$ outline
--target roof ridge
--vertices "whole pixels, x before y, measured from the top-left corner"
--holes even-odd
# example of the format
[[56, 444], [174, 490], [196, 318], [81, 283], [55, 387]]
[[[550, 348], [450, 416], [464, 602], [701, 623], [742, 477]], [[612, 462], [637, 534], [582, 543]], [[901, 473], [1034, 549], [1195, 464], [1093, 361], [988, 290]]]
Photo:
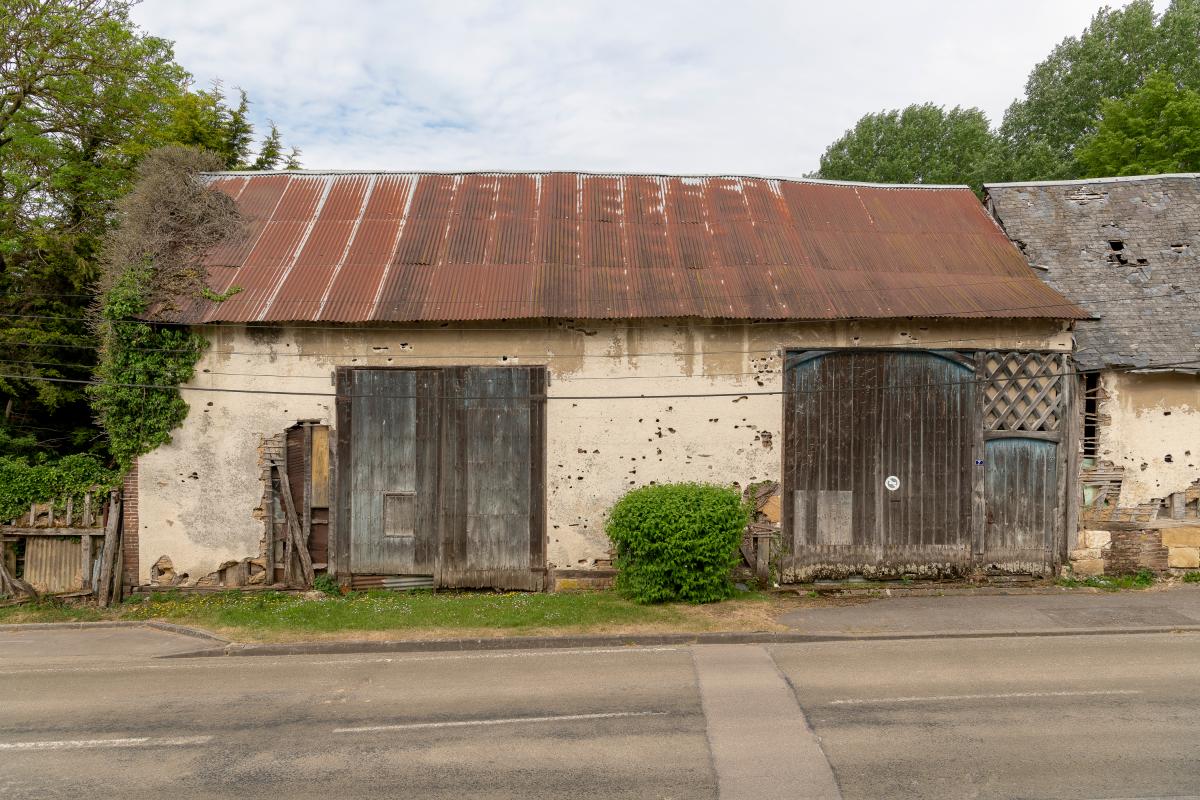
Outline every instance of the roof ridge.
[[998, 188], [1014, 188], [1028, 186], [1057, 186], [1084, 185], [1102, 183], [1136, 182], [1163, 179], [1200, 179], [1200, 171], [1190, 173], [1169, 173], [1127, 176], [1118, 176], [1076, 179], [1038, 181], [986, 183], [982, 184], [985, 189]]
[[681, 173], [625, 171], [557, 170], [513, 170], [495, 169], [463, 170], [390, 170], [368, 169], [287, 169], [281, 170], [222, 170], [201, 172], [207, 176], [247, 176], [298, 175], [320, 176], [335, 175], [429, 175], [450, 176], [473, 175], [528, 175], [532, 176], [551, 175], [578, 175], [602, 177], [693, 178], [697, 179], [722, 178], [760, 180], [890, 189], [944, 190], [951, 189], [964, 189], [970, 191], [971, 187], [964, 184], [912, 184], [830, 180], [805, 176], [800, 177], [734, 173]]

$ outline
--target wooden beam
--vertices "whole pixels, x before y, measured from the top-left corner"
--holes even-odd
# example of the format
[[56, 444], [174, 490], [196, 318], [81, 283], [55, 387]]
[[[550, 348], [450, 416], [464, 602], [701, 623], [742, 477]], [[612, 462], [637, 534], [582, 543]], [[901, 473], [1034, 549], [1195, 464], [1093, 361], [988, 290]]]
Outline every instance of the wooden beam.
[[309, 423], [303, 426], [303, 437], [302, 441], [303, 451], [302, 506], [301, 512], [302, 534], [302, 540], [305, 544], [306, 551], [311, 538], [312, 530], [312, 444], [313, 440], [312, 433], [312, 427]]
[[98, 603], [103, 607], [109, 605], [111, 598], [111, 587], [118, 540], [119, 517], [121, 512], [120, 495], [117, 490], [113, 490], [110, 494], [107, 523], [105, 531], [98, 595]]
[[987, 355], [979, 352], [976, 356], [977, 364], [974, 404], [974, 409], [971, 419], [973, 434], [973, 443], [972, 448], [974, 464], [971, 475], [971, 524], [973, 548], [975, 556], [982, 556], [985, 550], [986, 530], [986, 487], [985, 482], [987, 470], [986, 460], [985, 429], [987, 412], [986, 403], [986, 388], [990, 382], [986, 374]]
[[86, 589], [90, 588], [91, 582], [91, 538], [90, 534], [85, 534], [80, 536], [81, 544], [81, 589]]
[[302, 571], [302, 576], [306, 586], [311, 587], [315, 577], [307, 542], [303, 540], [301, 526], [294, 503], [289, 476], [285, 464], [276, 463], [276, 467], [280, 477], [280, 491], [283, 500], [293, 547], [299, 557]]
[[104, 529], [96, 527], [86, 528], [33, 528], [0, 526], [0, 531], [7, 536], [29, 537], [38, 536], [75, 537], [101, 535]]

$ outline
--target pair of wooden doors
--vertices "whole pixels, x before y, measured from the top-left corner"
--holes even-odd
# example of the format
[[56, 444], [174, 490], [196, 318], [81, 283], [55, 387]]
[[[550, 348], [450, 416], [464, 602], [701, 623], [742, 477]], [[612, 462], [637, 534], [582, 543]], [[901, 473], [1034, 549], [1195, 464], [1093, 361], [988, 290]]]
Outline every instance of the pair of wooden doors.
[[338, 412], [340, 514], [344, 524], [349, 571], [356, 575], [429, 576], [434, 585], [446, 587], [488, 587], [537, 590], [543, 587], [545, 572], [544, 488], [544, 367], [454, 367], [420, 369], [347, 368], [339, 371]]
[[[959, 574], [991, 566], [1018, 571], [1047, 572], [1055, 560], [1060, 532], [1059, 433], [1005, 428], [1005, 420], [1045, 426], [1050, 415], [1003, 415], [995, 412], [1012, 395], [1028, 396], [1024, 383], [1062, 379], [1059, 372], [1044, 371], [1032, 379], [1010, 376], [995, 379], [987, 364], [1012, 363], [985, 355], [921, 351], [828, 351], [790, 354], [785, 381], [784, 522], [788, 548], [783, 572], [795, 579], [852, 575]], [[1050, 390], [1033, 398], [1044, 405]]]

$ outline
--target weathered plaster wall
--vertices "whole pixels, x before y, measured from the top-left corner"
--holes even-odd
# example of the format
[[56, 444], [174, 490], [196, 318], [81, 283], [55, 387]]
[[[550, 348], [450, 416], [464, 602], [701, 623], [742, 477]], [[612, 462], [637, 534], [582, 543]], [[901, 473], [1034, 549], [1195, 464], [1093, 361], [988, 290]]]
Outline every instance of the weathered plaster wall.
[[[192, 412], [171, 443], [139, 459], [140, 579], [145, 582], [157, 557], [168, 554], [177, 570], [195, 580], [227, 561], [258, 555], [264, 525], [255, 515], [263, 490], [257, 450], [262, 440], [305, 418], [334, 424], [332, 372], [338, 366], [549, 365], [550, 380], [547, 414], [547, 509], [550, 563], [560, 567], [587, 567], [608, 556], [609, 544], [602, 530], [606, 511], [629, 488], [654, 482], [694, 480], [727, 483], [779, 479], [782, 415], [781, 348], [872, 347], [1042, 349], [1070, 350], [1072, 337], [1055, 321], [927, 321], [758, 324], [650, 320], [634, 322], [550, 322], [412, 326], [405, 329], [223, 326], [204, 330], [212, 343], [185, 395]], [[630, 395], [702, 395], [698, 397], [619, 399]], [[258, 394], [241, 390], [282, 391], [290, 394]]]
[[1200, 478], [1200, 376], [1168, 373], [1139, 374], [1108, 371], [1101, 376], [1105, 398], [1098, 410], [1110, 420], [1099, 429], [1098, 457], [1125, 468], [1118, 506], [1132, 507], [1184, 491]]

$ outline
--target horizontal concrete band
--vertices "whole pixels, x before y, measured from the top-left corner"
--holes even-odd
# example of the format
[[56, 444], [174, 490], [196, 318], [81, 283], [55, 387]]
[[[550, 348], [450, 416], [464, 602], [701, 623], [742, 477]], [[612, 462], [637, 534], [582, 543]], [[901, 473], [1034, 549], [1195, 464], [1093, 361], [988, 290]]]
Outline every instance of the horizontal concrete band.
[[148, 628], [211, 641], [215, 643], [228, 644], [229, 640], [203, 629], [153, 620], [135, 621], [112, 620], [108, 621], [46, 623], [20, 623], [0, 625], [0, 632], [16, 632], [24, 630], [80, 630], [114, 628]]
[[812, 634], [785, 632], [740, 632], [718, 633], [523, 637], [483, 639], [407, 640], [383, 641], [334, 641], [262, 644], [231, 643], [223, 647], [164, 655], [159, 658], [191, 658], [196, 657], [408, 653], [588, 648], [601, 647], [727, 644], [792, 644], [854, 641], [881, 641], [947, 639], [1044, 637], [1180, 633], [1200, 632], [1200, 625], [1176, 625], [1109, 628], [1066, 628], [1019, 630], [993, 630], [942, 632], [936, 631], [872, 634]]

